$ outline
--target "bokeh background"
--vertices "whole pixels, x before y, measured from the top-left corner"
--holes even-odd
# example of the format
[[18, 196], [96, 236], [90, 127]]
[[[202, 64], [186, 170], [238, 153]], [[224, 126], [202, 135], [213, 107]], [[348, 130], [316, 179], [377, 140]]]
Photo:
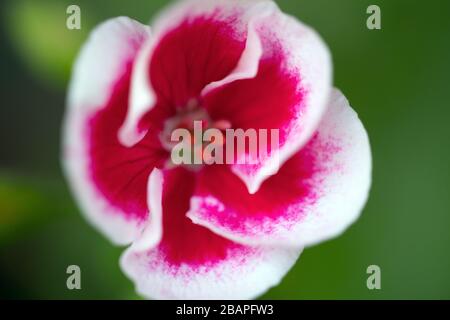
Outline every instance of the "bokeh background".
[[[336, 87], [341, 88], [362, 120], [369, 134], [373, 153], [373, 184], [368, 203], [360, 219], [341, 237], [305, 250], [297, 264], [280, 284], [262, 297], [268, 299], [450, 299], [450, 293], [450, 84], [450, 1], [364, 0], [287, 0], [278, 2], [282, 9], [314, 27], [328, 43], [333, 55]], [[122, 248], [115, 247], [86, 223], [69, 192], [62, 175], [59, 159], [61, 122], [67, 85], [72, 62], [80, 46], [93, 26], [109, 17], [126, 15], [146, 23], [167, 1], [119, 1], [13, 0], [0, 3], [0, 298], [49, 299], [138, 299], [131, 282], [120, 272], [118, 261]], [[372, 32], [366, 28], [366, 8], [371, 4], [380, 5], [382, 12], [382, 30]], [[82, 290], [69, 291], [66, 287], [66, 267], [72, 264], [80, 265], [82, 272]], [[369, 291], [366, 286], [366, 267], [372, 264], [380, 265], [382, 274], [382, 290]], [[82, 30], [66, 30], [66, 9], [71, 3], [81, 6]]]

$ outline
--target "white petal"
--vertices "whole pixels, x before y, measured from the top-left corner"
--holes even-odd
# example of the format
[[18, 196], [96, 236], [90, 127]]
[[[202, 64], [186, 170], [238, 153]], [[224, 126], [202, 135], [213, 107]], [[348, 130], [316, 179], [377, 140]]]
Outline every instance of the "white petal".
[[[210, 83], [202, 91], [202, 96], [206, 95], [208, 92], [237, 80], [249, 79], [253, 78], [257, 75], [258, 71], [259, 62], [263, 54], [263, 50], [260, 38], [255, 28], [255, 24], [258, 20], [268, 16], [274, 12], [277, 9], [274, 3], [270, 2], [262, 2], [251, 8], [243, 18], [244, 21], [248, 19], [247, 34], [245, 48], [235, 69], [227, 76], [224, 79]], [[249, 16], [246, 19], [245, 16]]]
[[118, 137], [122, 144], [126, 146], [132, 146], [141, 140], [147, 131], [138, 131], [138, 122], [145, 113], [152, 109], [156, 101], [156, 96], [150, 82], [149, 75], [148, 77], [151, 54], [155, 45], [154, 38], [150, 38], [140, 51], [133, 65], [129, 103], [126, 119], [123, 124], [118, 133]]
[[151, 213], [149, 220], [140, 237], [133, 242], [132, 247], [134, 251], [143, 251], [156, 246], [161, 241], [162, 235], [162, 191], [163, 177], [162, 173], [159, 169], [155, 168], [150, 175], [147, 190], [147, 201]]
[[98, 108], [103, 106], [108, 98], [112, 87], [117, 80], [117, 77], [124, 71], [125, 63], [133, 59], [141, 45], [149, 36], [150, 28], [136, 21], [126, 17], [117, 17], [106, 21], [95, 28], [91, 33], [87, 41], [81, 50], [73, 68], [73, 72], [69, 87], [68, 104], [69, 108]]
[[369, 139], [367, 133], [356, 112], [351, 108], [347, 99], [339, 90], [334, 90], [330, 99], [328, 110], [319, 126], [319, 139], [324, 142], [339, 139], [341, 148], [340, 152], [335, 153], [335, 157], [329, 159], [327, 165], [335, 168], [339, 166], [340, 170], [330, 170], [328, 175], [324, 174], [322, 188], [323, 196], [318, 198], [318, 202], [305, 209], [309, 211], [304, 220], [294, 227], [288, 239], [291, 243], [301, 243], [305, 245], [312, 245], [340, 235], [353, 223], [358, 219], [367, 201], [371, 184], [372, 160]]
[[281, 49], [276, 48], [272, 50], [282, 50], [288, 54], [284, 68], [294, 75], [300, 75], [300, 82], [298, 90], [306, 93], [305, 98], [297, 115], [285, 130], [289, 132], [287, 140], [274, 154], [266, 159], [261, 159], [261, 164], [257, 170], [248, 171], [245, 165], [234, 165], [232, 171], [241, 178], [247, 186], [249, 192], [253, 194], [257, 191], [264, 180], [277, 173], [282, 164], [307, 143], [316, 129], [326, 109], [332, 82], [332, 64], [330, 54], [326, 45], [317, 33], [294, 17], [285, 14], [276, 9], [273, 14], [266, 18], [265, 22], [259, 30], [260, 37], [268, 37], [278, 40]]
[[86, 121], [98, 110], [104, 107], [111, 95], [115, 84], [126, 70], [127, 65], [132, 62], [139, 49], [148, 36], [149, 28], [124, 16], [106, 21], [94, 29], [81, 51], [74, 65], [72, 78], [69, 87], [67, 106], [63, 128], [63, 153], [62, 162], [68, 180], [79, 205], [89, 221], [116, 244], [128, 244], [138, 237], [145, 226], [144, 222], [127, 219], [117, 208], [110, 205], [103, 196], [96, 190], [89, 175], [89, 161], [87, 153]]
[[249, 299], [258, 297], [271, 287], [277, 285], [294, 264], [301, 252], [301, 249], [260, 248], [250, 248], [245, 252], [230, 253], [230, 257], [221, 263], [213, 266], [205, 266], [193, 268], [186, 264], [176, 267], [165, 262], [164, 256], [156, 250], [145, 252], [136, 252], [129, 248], [120, 259], [121, 268], [135, 284], [137, 292], [147, 298], [160, 299]]

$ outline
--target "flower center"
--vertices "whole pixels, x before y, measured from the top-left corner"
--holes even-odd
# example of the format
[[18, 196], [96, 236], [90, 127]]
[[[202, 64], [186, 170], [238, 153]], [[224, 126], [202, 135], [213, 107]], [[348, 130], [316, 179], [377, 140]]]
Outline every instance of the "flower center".
[[[204, 152], [207, 145], [224, 145], [224, 131], [232, 126], [228, 120], [213, 121], [209, 116], [206, 110], [200, 106], [197, 100], [194, 99], [189, 101], [186, 107], [179, 110], [177, 114], [165, 122], [163, 132], [160, 137], [162, 145], [167, 151], [171, 152], [171, 158], [166, 165], [170, 168], [180, 164], [179, 161], [174, 161], [174, 156], [184, 158], [183, 164], [190, 169], [197, 170], [203, 163], [207, 163], [212, 154]], [[207, 133], [209, 129], [219, 129], [222, 135], [222, 139], [208, 138]]]

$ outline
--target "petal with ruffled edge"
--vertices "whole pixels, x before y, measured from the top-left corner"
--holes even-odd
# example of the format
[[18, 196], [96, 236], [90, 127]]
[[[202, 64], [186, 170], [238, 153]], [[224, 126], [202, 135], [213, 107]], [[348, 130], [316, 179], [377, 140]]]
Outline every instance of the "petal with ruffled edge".
[[162, 165], [163, 158], [168, 155], [162, 149], [156, 133], [160, 130], [167, 115], [164, 108], [154, 108], [151, 129], [143, 140], [132, 148], [122, 147], [117, 138], [117, 131], [123, 121], [127, 109], [132, 65], [137, 54], [143, 43], [149, 39], [149, 28], [129, 18], [119, 17], [104, 22], [93, 31], [75, 63], [69, 90], [68, 107], [65, 115], [63, 149], [63, 163], [68, 180], [79, 203], [88, 219], [116, 244], [127, 244], [136, 239], [150, 222], [147, 201], [148, 176], [155, 166]]
[[169, 171], [152, 173], [152, 184], [157, 184], [158, 179], [162, 185], [162, 189], [160, 201], [163, 214], [163, 234], [162, 239], [158, 246], [153, 249], [132, 246], [121, 256], [121, 266], [124, 271], [134, 282], [138, 292], [149, 298], [172, 299], [243, 299], [256, 297], [278, 283], [296, 261], [301, 251], [298, 247], [293, 249], [265, 247], [255, 247], [240, 245], [219, 236], [204, 227], [193, 224], [185, 215], [189, 208], [189, 200], [195, 187], [195, 174], [179, 167]]
[[[249, 129], [280, 129], [278, 149], [269, 144], [267, 156], [260, 156], [251, 166], [247, 162], [233, 166], [233, 170], [246, 184], [249, 192], [254, 193], [268, 176], [275, 174], [283, 163], [307, 142], [316, 128], [324, 111], [331, 86], [331, 61], [327, 47], [315, 32], [294, 18], [283, 14], [273, 1], [256, 0], [252, 1], [227, 0], [213, 1], [198, 0], [194, 1], [179, 1], [159, 16], [154, 25], [154, 40], [145, 51], [149, 64], [149, 75], [135, 78], [146, 79], [147, 87], [158, 100], [169, 100], [174, 107], [181, 108], [188, 105], [190, 100], [195, 99], [209, 114], [213, 121], [227, 120], [234, 128]], [[121, 129], [122, 142], [127, 145], [137, 142], [146, 130], [140, 121], [142, 115], [153, 107], [150, 102], [143, 107], [137, 103], [131, 105], [126, 120]]]
[[267, 179], [256, 194], [248, 194], [244, 184], [227, 170], [225, 166], [208, 166], [200, 173], [196, 191], [191, 201], [191, 206], [188, 216], [197, 224], [205, 226], [218, 234], [238, 242], [249, 244], [296, 245], [311, 245], [338, 235], [357, 219], [367, 199], [371, 178], [371, 156], [369, 142], [365, 129], [346, 99], [339, 91], [335, 90], [332, 95], [328, 110], [313, 137], [304, 147], [283, 165], [278, 174]]
[[231, 73], [237, 64], [245, 46], [245, 21], [241, 21], [246, 8], [251, 7], [257, 2], [241, 1], [221, 1], [188, 0], [176, 2], [165, 11], [152, 23], [153, 31], [151, 41], [147, 42], [136, 60], [133, 75], [133, 87], [140, 91], [139, 95], [132, 92], [130, 99], [130, 107], [119, 133], [119, 137], [122, 143], [129, 146], [136, 143], [140, 140], [147, 129], [142, 119], [154, 106], [154, 101], [163, 101], [175, 109], [186, 107], [194, 99], [199, 100], [202, 91], [208, 84], [217, 82]]
[[[245, 183], [250, 193], [255, 193], [263, 181], [278, 171], [281, 165], [307, 142], [315, 130], [325, 110], [331, 87], [331, 64], [328, 49], [319, 36], [311, 29], [292, 17], [283, 14], [274, 4], [261, 2], [257, 8], [262, 10], [252, 10], [252, 16], [247, 33], [247, 40], [253, 35], [252, 30], [256, 32], [262, 52], [258, 51], [258, 42], [253, 40], [253, 46], [247, 46], [240, 61], [243, 65], [247, 61], [247, 67], [237, 68], [238, 74], [243, 75], [240, 79], [232, 76], [225, 77], [234, 81], [224, 81], [204, 96], [204, 105], [211, 117], [216, 120], [227, 119], [235, 129], [254, 129], [279, 130], [279, 145], [268, 143], [259, 147], [259, 153], [256, 158], [245, 152], [237, 157], [238, 162], [231, 168]], [[257, 71], [250, 77], [239, 69], [252, 70], [252, 65], [255, 61], [259, 62]], [[272, 6], [272, 11], [266, 8]]]

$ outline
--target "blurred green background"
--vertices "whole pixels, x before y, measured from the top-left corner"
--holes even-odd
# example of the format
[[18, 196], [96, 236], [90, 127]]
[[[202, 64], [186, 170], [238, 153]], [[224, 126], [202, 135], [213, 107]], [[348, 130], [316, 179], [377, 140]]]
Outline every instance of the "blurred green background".
[[[278, 286], [261, 297], [269, 299], [450, 299], [450, 142], [450, 80], [450, 1], [364, 0], [286, 0], [278, 2], [282, 9], [314, 27], [330, 46], [334, 61], [335, 85], [343, 91], [362, 120], [369, 134], [373, 153], [373, 186], [368, 203], [360, 219], [342, 237], [305, 250], [297, 264]], [[0, 119], [0, 298], [78, 299], [137, 298], [132, 285], [118, 268], [118, 258], [123, 249], [114, 246], [86, 223], [77, 208], [62, 176], [59, 162], [61, 121], [64, 109], [65, 91], [73, 58], [92, 27], [108, 17], [126, 15], [146, 23], [167, 1], [116, 1], [15, 0], [1, 2], [0, 55], [0, 88], [1, 96]], [[80, 265], [82, 272], [82, 290], [69, 291], [66, 287], [66, 267], [72, 264]], [[382, 30], [369, 31], [366, 27], [366, 8], [371, 4], [380, 5], [382, 12]], [[81, 6], [82, 30], [66, 30], [66, 9], [71, 3]], [[380, 265], [382, 274], [382, 289], [370, 291], [366, 286], [366, 267], [372, 264]]]

